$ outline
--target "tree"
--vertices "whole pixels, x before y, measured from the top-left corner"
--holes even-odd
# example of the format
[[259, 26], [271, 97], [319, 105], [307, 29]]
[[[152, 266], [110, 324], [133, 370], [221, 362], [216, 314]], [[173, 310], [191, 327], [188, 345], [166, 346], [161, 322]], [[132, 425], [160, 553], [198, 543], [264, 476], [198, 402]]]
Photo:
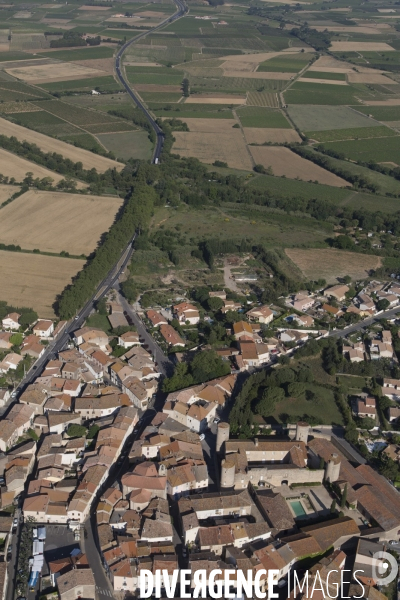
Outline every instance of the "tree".
[[271, 415], [274, 409], [276, 404], [284, 399], [284, 389], [277, 387], [272, 387], [266, 389], [263, 393], [261, 399], [257, 404], [255, 408], [255, 412], [265, 417]]
[[277, 369], [276, 372], [276, 381], [278, 385], [280, 385], [293, 382], [295, 379], [295, 374], [293, 370], [289, 368], [283, 368], [281, 369]]
[[35, 311], [31, 310], [24, 312], [21, 316], [19, 320], [19, 322], [22, 327], [26, 327], [30, 325], [32, 323], [38, 320], [38, 315]]
[[347, 275], [343, 277], [343, 281], [345, 284], [349, 284], [352, 280], [352, 278], [348, 275]]
[[383, 298], [377, 302], [376, 307], [378, 311], [383, 311], [389, 308], [390, 304], [390, 303], [387, 299]]
[[342, 509], [345, 508], [347, 499], [347, 483], [346, 483], [342, 493], [341, 498], [340, 506]]
[[321, 458], [320, 456], [319, 469], [321, 469], [321, 470], [325, 468], [325, 461], [322, 456]]
[[335, 514], [336, 512], [336, 500], [334, 499], [331, 504], [330, 511], [331, 514]]
[[86, 437], [91, 440], [92, 439], [95, 437], [100, 429], [100, 428], [97, 424], [93, 424], [89, 429]]
[[86, 427], [76, 424], [72, 424], [68, 427], [67, 434], [70, 437], [83, 437], [86, 435], [87, 431]]
[[20, 333], [15, 333], [10, 337], [10, 341], [13, 345], [14, 346], [20, 346], [22, 343], [23, 339], [23, 335]]
[[97, 302], [96, 307], [97, 312], [101, 315], [107, 315], [108, 313], [106, 302], [105, 298], [103, 298]]
[[290, 383], [287, 387], [288, 396], [289, 396], [297, 398], [303, 394], [305, 390], [305, 387], [303, 383], [299, 383], [293, 382], [294, 383]]
[[210, 311], [216, 312], [221, 309], [224, 305], [224, 303], [222, 299], [218, 297], [211, 297], [207, 299], [207, 306]]
[[190, 364], [190, 369], [195, 383], [200, 383], [219, 377], [226, 375], [230, 373], [230, 367], [229, 363], [222, 360], [220, 356], [218, 356], [216, 352], [212, 350], [207, 350], [197, 353]]

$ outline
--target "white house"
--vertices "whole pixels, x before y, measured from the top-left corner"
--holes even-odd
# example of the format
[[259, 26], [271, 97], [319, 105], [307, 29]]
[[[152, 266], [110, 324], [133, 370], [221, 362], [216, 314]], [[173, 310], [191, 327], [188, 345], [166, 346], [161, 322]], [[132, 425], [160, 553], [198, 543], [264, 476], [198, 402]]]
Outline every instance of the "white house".
[[43, 338], [47, 338], [51, 336], [54, 331], [54, 325], [53, 321], [49, 320], [39, 320], [35, 325], [33, 328], [33, 333], [37, 336]]
[[19, 319], [21, 315], [17, 313], [10, 313], [3, 319], [2, 320], [2, 325], [4, 329], [18, 330], [20, 328]]

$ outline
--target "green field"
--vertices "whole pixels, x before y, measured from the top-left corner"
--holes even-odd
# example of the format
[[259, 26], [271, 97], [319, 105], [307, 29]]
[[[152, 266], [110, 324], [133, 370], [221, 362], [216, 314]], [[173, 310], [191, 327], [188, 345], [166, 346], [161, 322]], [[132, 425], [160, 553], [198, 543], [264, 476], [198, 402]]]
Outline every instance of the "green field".
[[346, 129], [339, 129], [320, 131], [315, 131], [305, 132], [310, 139], [314, 139], [320, 142], [338, 141], [345, 140], [352, 140], [384, 137], [397, 136], [396, 132], [384, 126], [375, 126], [373, 127], [369, 127]]
[[356, 140], [337, 142], [333, 142], [325, 143], [324, 146], [344, 154], [348, 158], [352, 160], [383, 162], [393, 162], [400, 165], [400, 136], [377, 138], [365, 140]]
[[291, 55], [287, 57], [274, 57], [261, 63], [256, 71], [273, 72], [282, 72], [297, 73], [307, 65], [311, 59], [312, 55], [303, 54], [299, 53], [298, 55]]
[[268, 128], [291, 128], [291, 125], [281, 111], [262, 107], [243, 107], [236, 111], [243, 127]]
[[336, 129], [340, 130], [354, 128], [359, 128], [379, 126], [379, 124], [349, 107], [331, 106], [316, 106], [307, 104], [305, 105], [289, 106], [287, 110], [290, 117], [301, 131], [330, 131]]
[[113, 133], [134, 131], [138, 129], [135, 125], [124, 120], [122, 121], [116, 121], [111, 122], [90, 124], [82, 127], [87, 131], [93, 134], [108, 133]]
[[60, 136], [61, 139], [77, 146], [85, 149], [99, 154], [104, 153], [104, 149], [99, 143], [92, 135], [83, 133], [82, 132], [74, 135], [68, 135]]
[[[15, 51], [12, 51], [8, 52], [0, 52], [0, 62], [25, 60], [37, 58], [32, 54], [21, 52]], [[1, 18], [3, 15], [1, 12], [0, 14]]]
[[58, 117], [63, 119], [74, 125], [87, 126], [102, 123], [113, 124], [120, 123], [121, 120], [98, 111], [89, 110], [56, 100], [44, 101], [40, 103], [39, 107]]
[[113, 152], [117, 158], [121, 158], [125, 160], [132, 158], [144, 160], [150, 160], [152, 156], [152, 145], [148, 137], [147, 131], [137, 131], [135, 132], [113, 134], [111, 133], [98, 135], [97, 137], [100, 141], [108, 150]]
[[96, 59], [109, 58], [113, 56], [114, 52], [113, 48], [105, 46], [101, 46], [97, 47], [89, 47], [77, 49], [65, 50], [54, 51], [46, 53], [46, 52], [41, 53], [41, 56], [46, 56], [50, 58], [65, 61], [88, 60], [92, 59]]
[[[359, 175], [366, 178], [377, 185], [379, 194], [384, 194], [388, 193], [397, 195], [400, 194], [400, 182], [392, 177], [380, 173], [363, 166], [361, 166], [349, 161], [337, 159], [329, 157], [329, 162], [333, 165], [351, 173]], [[397, 138], [387, 138], [392, 140]], [[365, 144], [364, 140], [361, 144]], [[342, 144], [347, 142], [341, 142]]]
[[312, 71], [306, 71], [302, 76], [306, 78], [318, 79], [335, 80], [345, 81], [346, 79], [346, 75], [341, 73], [322, 72]]
[[184, 105], [186, 104], [179, 104], [170, 108], [166, 104], [162, 109], [158, 103], [149, 103], [149, 108], [153, 111], [156, 116], [172, 118], [170, 117], [181, 118], [216, 118], [233, 119], [234, 117], [232, 111], [224, 105], [214, 105], [192, 104]]
[[128, 79], [133, 85], [138, 84], [170, 85], [180, 86], [184, 77], [184, 73], [180, 72], [168, 74], [164, 73], [139, 73], [135, 71], [132, 72], [130, 71], [131, 67], [126, 67]]
[[288, 91], [284, 92], [285, 101], [288, 105], [295, 104], [335, 105], [357, 105], [361, 103], [358, 97], [358, 91], [350, 86], [345, 86], [325, 84], [316, 84], [305, 82], [301, 82], [297, 81]]
[[306, 400], [306, 394], [302, 394], [297, 398], [286, 398], [277, 404], [273, 413], [272, 419], [282, 423], [291, 423], [306, 415], [313, 417], [318, 420], [318, 424], [343, 424], [343, 418], [341, 413], [335, 402], [333, 391], [314, 384], [306, 384], [306, 390], [314, 393], [314, 400]]
[[373, 118], [382, 121], [395, 121], [400, 120], [400, 106], [367, 106], [365, 107], [357, 107], [357, 111], [362, 113], [366, 115], [372, 115]]
[[160, 108], [167, 103], [175, 103], [179, 102], [182, 98], [182, 93], [166, 92], [142, 92], [141, 90], [140, 94], [141, 98], [146, 102], [158, 103]]

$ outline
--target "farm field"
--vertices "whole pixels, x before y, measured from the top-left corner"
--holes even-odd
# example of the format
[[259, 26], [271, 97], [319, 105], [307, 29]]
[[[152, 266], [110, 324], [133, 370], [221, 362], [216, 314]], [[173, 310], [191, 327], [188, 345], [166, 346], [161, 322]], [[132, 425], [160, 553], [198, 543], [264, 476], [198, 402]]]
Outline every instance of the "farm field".
[[99, 134], [96, 136], [100, 141], [108, 150], [113, 152], [117, 157], [127, 160], [130, 158], [134, 158], [144, 160], [150, 160], [152, 156], [152, 145], [148, 137], [148, 133], [145, 131], [136, 131], [134, 132], [113, 133]]
[[291, 105], [287, 110], [290, 117], [301, 131], [327, 131], [369, 127], [377, 127], [380, 125], [365, 115], [359, 113], [357, 106], [357, 111], [345, 106], [325, 106], [303, 105]]
[[387, 122], [393, 121], [400, 120], [400, 99], [399, 102], [399, 106], [375, 106], [361, 107], [357, 107], [357, 111], [365, 114], [366, 115], [371, 114], [373, 118], [384, 122], [389, 121]]
[[15, 306], [31, 306], [41, 318], [54, 318], [54, 311], [52, 307], [57, 295], [62, 292], [65, 286], [71, 283], [72, 278], [82, 269], [85, 261], [81, 260], [24, 253], [0, 251], [0, 279], [2, 283], [0, 287], [0, 300], [6, 301]]
[[175, 142], [171, 151], [184, 157], [194, 157], [205, 163], [211, 164], [216, 160], [225, 162], [231, 167], [246, 170], [252, 170], [253, 166], [250, 155], [247, 151], [246, 145], [240, 130], [234, 129], [228, 132], [184, 132], [174, 131]]
[[103, 73], [98, 69], [93, 69], [72, 63], [54, 63], [44, 65], [20, 67], [6, 69], [6, 72], [18, 79], [30, 82], [41, 82], [45, 83], [49, 80], [58, 80], [62, 81], [66, 78], [92, 78]]
[[20, 191], [21, 188], [19, 186], [11, 185], [0, 184], [0, 205], [4, 202], [5, 202], [14, 194]]
[[313, 131], [305, 132], [308, 137], [319, 142], [365, 139], [372, 138], [381, 138], [393, 136], [396, 136], [396, 132], [384, 126], [372, 126], [374, 127], [369, 127], [346, 129], [341, 129], [318, 131]]
[[[35, 144], [44, 152], [56, 152], [75, 162], [81, 161], [85, 169], [89, 170], [94, 168], [99, 172], [104, 172], [110, 168], [122, 169], [124, 165], [117, 162], [76, 147], [34, 131], [24, 128], [5, 119], [0, 118], [0, 128], [2, 135], [9, 137], [14, 136], [20, 141], [26, 141], [30, 143]], [[37, 169], [42, 169], [38, 165]]]
[[87, 60], [109, 58], [113, 56], [113, 48], [102, 46], [97, 47], [87, 47], [80, 49], [70, 49], [53, 50], [49, 52], [44, 51], [40, 56], [46, 56], [53, 59], [69, 62], [70, 61]]
[[[56, 185], [64, 177], [39, 165], [9, 152], [0, 147], [0, 164], [1, 174], [10, 178], [14, 178], [17, 183], [22, 182], [28, 172], [32, 172], [34, 178], [38, 178], [40, 179], [50, 177]], [[88, 187], [84, 184], [78, 184], [78, 187]]]
[[354, 280], [367, 278], [370, 271], [376, 269], [381, 265], [382, 261], [381, 257], [350, 252], [333, 249], [301, 249], [285, 249], [287, 255], [302, 272], [306, 278], [312, 278], [316, 279], [321, 278], [326, 279], [327, 283], [337, 283], [337, 279], [349, 275]]
[[245, 107], [237, 109], [236, 112], [243, 127], [272, 128], [291, 128], [290, 124], [282, 112], [278, 110], [275, 110], [262, 107]]
[[361, 100], [358, 99], [357, 90], [349, 86], [310, 83], [306, 82], [296, 81], [292, 87], [284, 93], [285, 100], [288, 105], [295, 104], [307, 104], [324, 105], [356, 105], [361, 104]]
[[312, 54], [305, 54], [295, 53], [288, 56], [282, 54], [271, 58], [263, 62], [259, 65], [257, 70], [263, 72], [279, 72], [296, 73], [303, 69], [309, 63], [313, 56]]
[[247, 144], [263, 144], [269, 142], [282, 144], [285, 143], [301, 143], [301, 138], [295, 130], [286, 128], [282, 129], [274, 128], [251, 128], [243, 128], [243, 131]]
[[324, 144], [325, 148], [329, 148], [341, 153], [352, 160], [358, 160], [367, 162], [371, 160], [379, 163], [384, 162], [394, 163], [400, 166], [400, 136], [376, 138], [361, 140], [352, 140], [337, 142], [328, 142]]
[[293, 179], [298, 178], [306, 181], [315, 180], [321, 183], [337, 187], [343, 187], [349, 184], [346, 181], [309, 161], [291, 152], [288, 148], [280, 147], [272, 147], [264, 146], [260, 147], [250, 146], [249, 149], [255, 163], [263, 165], [266, 169], [271, 167], [274, 175], [279, 176], [284, 176]]
[[17, 243], [24, 249], [30, 250], [37, 249], [43, 252], [49, 252], [58, 253], [62, 251], [66, 251], [74, 255], [89, 255], [96, 247], [101, 235], [109, 229], [122, 203], [122, 198], [98, 196], [86, 196], [56, 192], [49, 192], [34, 190], [30, 190], [5, 207], [1, 209], [0, 232], [0, 242], [7, 244]]

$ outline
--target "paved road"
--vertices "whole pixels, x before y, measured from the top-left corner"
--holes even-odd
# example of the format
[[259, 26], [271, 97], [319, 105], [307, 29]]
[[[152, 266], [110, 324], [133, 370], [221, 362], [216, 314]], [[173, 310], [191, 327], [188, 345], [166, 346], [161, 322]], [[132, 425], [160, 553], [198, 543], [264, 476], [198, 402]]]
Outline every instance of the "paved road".
[[131, 88], [129, 83], [124, 74], [121, 59], [125, 51], [129, 46], [151, 33], [158, 30], [168, 23], [171, 23], [180, 18], [187, 12], [187, 8], [182, 0], [174, 0], [177, 7], [177, 12], [173, 15], [163, 21], [157, 26], [138, 35], [125, 43], [117, 53], [115, 61], [115, 67], [117, 76], [127, 92], [141, 110], [145, 115], [149, 123], [156, 135], [156, 144], [153, 156], [152, 162], [157, 164], [163, 148], [164, 140], [164, 134], [140, 99]]
[[119, 300], [124, 310], [129, 316], [136, 327], [143, 344], [153, 356], [155, 362], [159, 371], [165, 376], [171, 376], [174, 367], [173, 364], [167, 356], [163, 352], [160, 347], [149, 333], [137, 313], [127, 301], [119, 292], [119, 283], [114, 286], [117, 291], [119, 296]]
[[391, 319], [395, 317], [400, 311], [400, 306], [384, 311], [378, 315], [363, 320], [356, 324], [352, 325], [340, 330], [335, 330], [330, 332], [328, 336], [340, 337], [344, 337], [350, 334], [355, 332], [360, 331], [365, 328], [382, 319]]

